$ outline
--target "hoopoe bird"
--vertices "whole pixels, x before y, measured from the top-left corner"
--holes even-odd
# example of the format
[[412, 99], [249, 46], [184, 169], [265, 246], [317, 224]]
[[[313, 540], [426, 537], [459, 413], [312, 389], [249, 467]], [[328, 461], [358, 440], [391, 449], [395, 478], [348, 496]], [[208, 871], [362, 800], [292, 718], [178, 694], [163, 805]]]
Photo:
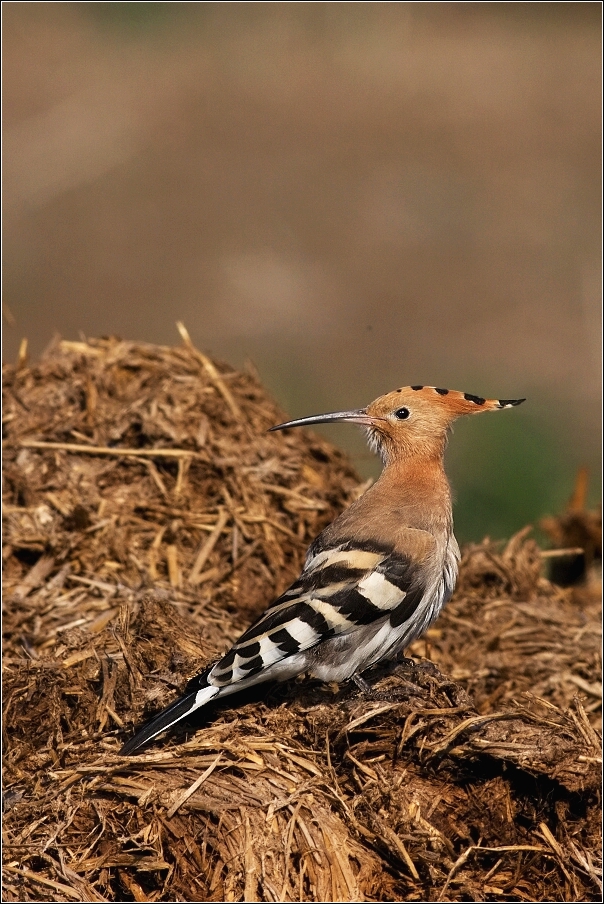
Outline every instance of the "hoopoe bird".
[[362, 673], [379, 662], [395, 658], [434, 622], [455, 588], [460, 552], [453, 531], [451, 496], [443, 461], [449, 428], [459, 416], [514, 407], [526, 400], [488, 400], [471, 394], [424, 386], [411, 386], [388, 393], [362, 409], [324, 414], [292, 420], [271, 428], [277, 430], [329, 422], [349, 422], [365, 427], [370, 448], [381, 456], [384, 469], [375, 483], [312, 542], [299, 578], [285, 591], [221, 658], [190, 681], [185, 694], [148, 723], [122, 747], [121, 755], [132, 755], [151, 740], [211, 701], [269, 680], [288, 680], [302, 673], [325, 682], [342, 682], [352, 678], [366, 688]]

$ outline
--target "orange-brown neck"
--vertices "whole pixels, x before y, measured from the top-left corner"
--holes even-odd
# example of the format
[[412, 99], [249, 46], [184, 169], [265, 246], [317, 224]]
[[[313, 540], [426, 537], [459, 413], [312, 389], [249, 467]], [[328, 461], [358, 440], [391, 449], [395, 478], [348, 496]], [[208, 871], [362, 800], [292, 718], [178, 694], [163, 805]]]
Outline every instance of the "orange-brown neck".
[[405, 512], [405, 518], [408, 526], [433, 531], [451, 528], [451, 496], [449, 484], [444, 469], [443, 456], [440, 454], [432, 457], [411, 456], [404, 458], [398, 458], [387, 465], [375, 485], [375, 494], [381, 498], [382, 504], [386, 505], [390, 500], [390, 505]]
[[452, 531], [451, 495], [441, 456], [424, 460], [417, 457], [398, 459], [387, 465], [376, 483], [332, 524], [325, 532], [335, 540], [336, 534], [394, 541], [403, 528], [426, 531], [436, 537], [447, 537]]
[[385, 428], [377, 423], [367, 429], [368, 442], [371, 448], [380, 455], [386, 468], [399, 462], [430, 461], [440, 461], [441, 467], [447, 442], [447, 433], [443, 431], [426, 430], [420, 432], [416, 430], [408, 431], [403, 430], [396, 436], [391, 432], [390, 425]]

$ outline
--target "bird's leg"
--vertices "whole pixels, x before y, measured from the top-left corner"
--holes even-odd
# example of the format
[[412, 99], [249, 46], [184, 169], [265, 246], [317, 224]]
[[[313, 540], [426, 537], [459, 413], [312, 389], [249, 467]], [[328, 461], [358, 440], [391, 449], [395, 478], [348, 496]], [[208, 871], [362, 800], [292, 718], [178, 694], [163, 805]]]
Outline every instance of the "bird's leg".
[[361, 693], [365, 695], [373, 695], [374, 692], [372, 687], [359, 673], [352, 675], [352, 679]]

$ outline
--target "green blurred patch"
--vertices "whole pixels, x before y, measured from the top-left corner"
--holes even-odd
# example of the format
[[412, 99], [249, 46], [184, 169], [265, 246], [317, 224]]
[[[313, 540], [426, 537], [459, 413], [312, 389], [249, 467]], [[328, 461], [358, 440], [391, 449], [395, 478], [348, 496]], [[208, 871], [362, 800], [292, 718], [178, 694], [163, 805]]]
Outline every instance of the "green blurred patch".
[[[131, 32], [143, 31], [170, 23], [185, 16], [189, 16], [197, 5], [185, 2], [97, 2], [95, 3], [80, 3], [79, 7], [83, 13], [92, 18], [101, 26]], [[201, 3], [200, 8], [208, 5]]]
[[518, 409], [475, 418], [464, 419], [456, 424], [455, 433], [447, 454], [447, 469], [454, 492], [454, 511], [456, 534], [460, 542], [477, 541], [487, 535], [494, 539], [506, 538], [530, 522], [536, 526], [541, 516], [558, 513], [564, 509], [572, 493], [578, 469], [583, 464], [590, 468], [592, 477], [589, 495], [590, 504], [594, 505], [599, 493], [597, 463], [583, 459], [581, 443], [561, 447], [559, 438], [547, 421], [537, 418], [529, 411]]

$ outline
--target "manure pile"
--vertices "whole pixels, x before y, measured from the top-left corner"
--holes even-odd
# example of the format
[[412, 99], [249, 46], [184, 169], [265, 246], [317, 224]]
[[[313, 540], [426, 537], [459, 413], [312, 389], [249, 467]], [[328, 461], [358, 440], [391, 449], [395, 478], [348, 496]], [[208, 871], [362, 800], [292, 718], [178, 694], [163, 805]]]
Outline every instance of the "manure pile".
[[[582, 582], [566, 589], [545, 580], [542, 553], [524, 531], [503, 547], [486, 541], [465, 551], [456, 594], [432, 630], [410, 650], [415, 663], [376, 677], [373, 696], [361, 696], [355, 686], [326, 686], [303, 679], [229, 699], [140, 757], [120, 758], [117, 751], [136, 725], [171, 701], [200, 668], [223, 651], [297, 574], [309, 542], [363, 487], [341, 452], [311, 433], [267, 434], [267, 428], [285, 418], [251, 371], [237, 372], [195, 350], [182, 327], [183, 345], [172, 348], [109, 339], [55, 343], [38, 364], [4, 367], [4, 901], [600, 901], [600, 588], [594, 567]], [[570, 546], [584, 537], [592, 557], [601, 557], [601, 522], [596, 514], [577, 511]], [[564, 546], [568, 514], [553, 523]]]

